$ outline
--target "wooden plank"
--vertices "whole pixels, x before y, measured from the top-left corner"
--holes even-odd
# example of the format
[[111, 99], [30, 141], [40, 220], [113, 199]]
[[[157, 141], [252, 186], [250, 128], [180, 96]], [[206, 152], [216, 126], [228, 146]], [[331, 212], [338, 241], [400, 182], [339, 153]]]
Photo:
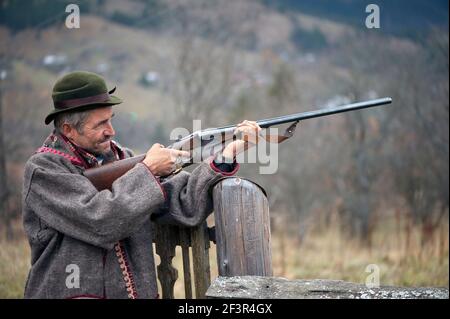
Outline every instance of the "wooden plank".
[[201, 225], [196, 227], [191, 228], [191, 240], [193, 260], [194, 281], [195, 285], [196, 297], [198, 299], [205, 298], [205, 294], [207, 290], [210, 285], [210, 275], [209, 252], [209, 237], [206, 222]]
[[190, 230], [186, 228], [180, 228], [180, 242], [182, 250], [183, 270], [184, 277], [184, 281], [185, 299], [192, 299], [192, 285], [190, 265], [189, 246], [190, 248]]

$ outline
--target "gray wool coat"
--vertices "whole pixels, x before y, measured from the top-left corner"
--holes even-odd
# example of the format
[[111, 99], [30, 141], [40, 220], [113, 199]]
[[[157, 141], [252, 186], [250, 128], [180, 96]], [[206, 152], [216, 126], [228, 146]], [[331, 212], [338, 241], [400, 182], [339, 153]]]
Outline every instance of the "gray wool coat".
[[[229, 173], [221, 172], [211, 161], [202, 163], [196, 167], [192, 173], [181, 172], [161, 183], [144, 164], [140, 163], [114, 182], [111, 190], [98, 191], [82, 173], [85, 168], [80, 164], [94, 160], [79, 152], [55, 132], [47, 138], [42, 148], [28, 160], [25, 167], [23, 193], [23, 222], [31, 248], [31, 267], [25, 287], [25, 298], [158, 298], [150, 219], [157, 216], [165, 222], [191, 226], [201, 223], [212, 212], [211, 186], [224, 175], [232, 175], [237, 169]], [[118, 159], [118, 151], [125, 158], [131, 155], [114, 142], [116, 154], [111, 155], [114, 160]]]

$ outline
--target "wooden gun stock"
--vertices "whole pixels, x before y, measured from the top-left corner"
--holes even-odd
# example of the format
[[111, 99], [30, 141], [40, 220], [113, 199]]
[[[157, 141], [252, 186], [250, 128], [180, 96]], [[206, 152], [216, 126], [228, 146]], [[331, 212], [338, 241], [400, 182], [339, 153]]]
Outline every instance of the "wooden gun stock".
[[100, 191], [106, 189], [111, 189], [113, 182], [131, 169], [145, 158], [145, 154], [144, 154], [118, 161], [113, 162], [109, 164], [92, 169], [88, 169], [83, 172], [84, 176], [88, 178], [95, 187]]

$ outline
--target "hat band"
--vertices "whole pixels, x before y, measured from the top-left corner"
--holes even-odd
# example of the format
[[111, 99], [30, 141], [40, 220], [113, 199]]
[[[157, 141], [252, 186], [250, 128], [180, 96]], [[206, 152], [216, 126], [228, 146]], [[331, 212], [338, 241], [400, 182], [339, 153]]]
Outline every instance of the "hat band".
[[109, 96], [108, 92], [97, 95], [83, 98], [71, 99], [62, 101], [54, 102], [55, 107], [57, 108], [64, 109], [78, 106], [84, 104], [99, 103], [104, 102], [108, 100], [110, 96]]

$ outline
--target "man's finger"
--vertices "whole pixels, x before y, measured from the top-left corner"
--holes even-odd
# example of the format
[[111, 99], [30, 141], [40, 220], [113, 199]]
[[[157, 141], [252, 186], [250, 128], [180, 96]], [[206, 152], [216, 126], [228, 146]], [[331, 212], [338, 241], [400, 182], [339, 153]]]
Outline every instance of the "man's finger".
[[186, 157], [190, 157], [190, 153], [186, 151], [175, 150], [171, 150], [173, 151], [173, 155], [176, 156]]
[[189, 152], [185, 151], [181, 151], [182, 154], [180, 155], [183, 157], [190, 158], [191, 156], [191, 154]]
[[257, 134], [258, 130], [258, 128], [254, 126], [247, 126], [245, 129], [246, 132], [254, 135]]

